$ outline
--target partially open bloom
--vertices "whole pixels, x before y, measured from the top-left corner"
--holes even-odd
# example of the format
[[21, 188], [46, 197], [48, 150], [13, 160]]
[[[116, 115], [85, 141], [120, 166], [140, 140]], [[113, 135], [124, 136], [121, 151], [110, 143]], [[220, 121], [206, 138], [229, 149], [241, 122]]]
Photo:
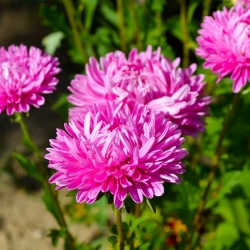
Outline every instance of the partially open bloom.
[[15, 112], [28, 112], [31, 106], [38, 108], [44, 104], [45, 100], [42, 94], [50, 93], [54, 90], [58, 80], [54, 77], [59, 71], [57, 58], [54, 58], [46, 54], [43, 54], [39, 48], [32, 47], [28, 50], [26, 46], [22, 45], [18, 46], [11, 45], [6, 51], [4, 47], [0, 47], [0, 114], [6, 110], [7, 115], [11, 115]]
[[197, 32], [201, 35], [197, 39], [199, 47], [196, 51], [197, 55], [198, 55], [205, 59], [204, 67], [211, 69], [213, 73], [219, 74], [217, 82], [219, 82], [224, 76], [230, 75], [233, 82], [233, 91], [236, 93], [240, 91], [242, 87], [246, 84], [247, 80], [250, 81], [250, 8], [244, 8], [241, 4], [237, 4], [229, 10], [225, 8], [221, 11], [217, 11], [213, 13], [213, 17], [209, 16], [205, 17], [204, 21], [201, 26], [203, 28]]
[[97, 199], [99, 194], [110, 192], [114, 197], [114, 204], [116, 208], [121, 208], [128, 193], [135, 203], [141, 203], [144, 196], [151, 199], [155, 196], [161, 196], [164, 191], [163, 182], [179, 183], [181, 179], [178, 175], [183, 173], [185, 166], [180, 160], [187, 155], [187, 150], [179, 148], [184, 140], [181, 136], [181, 131], [177, 129], [177, 125], [173, 124], [169, 119], [165, 118], [163, 113], [158, 113], [152, 112], [143, 105], [136, 104], [132, 112], [127, 105], [116, 104], [114, 102], [106, 104], [106, 110], [102, 110], [96, 105], [90, 108], [83, 118], [80, 113], [78, 119], [71, 119], [68, 125], [65, 123], [65, 130], [57, 129], [57, 139], [49, 141], [52, 147], [48, 149], [49, 153], [44, 157], [50, 161], [48, 167], [58, 171], [50, 178], [49, 182], [57, 184], [57, 189], [66, 187], [69, 190], [78, 190], [76, 197], [77, 202], [82, 202], [93, 203]]
[[90, 62], [86, 67], [86, 75], [76, 75], [69, 88], [72, 93], [67, 100], [76, 106], [70, 110], [70, 117], [72, 118], [77, 116], [79, 112], [85, 112], [86, 105], [91, 105], [95, 103], [105, 107], [107, 100], [113, 100], [126, 103], [131, 107], [138, 103], [146, 105], [148, 108], [157, 112], [164, 112], [165, 116], [178, 125], [182, 132], [186, 134], [195, 136], [200, 131], [204, 131], [204, 125], [203, 116], [207, 115], [208, 108], [207, 107], [210, 102], [210, 97], [203, 97], [204, 75], [192, 75], [196, 69], [195, 63], [186, 69], [178, 68], [180, 61], [178, 58], [172, 62], [161, 54], [160, 48], [156, 51], [152, 51], [152, 47], [148, 46], [146, 52], [138, 53], [135, 48], [129, 53], [128, 60], [123, 52], [118, 51], [111, 53], [100, 59], [101, 70], [98, 61], [94, 58], [90, 58]]

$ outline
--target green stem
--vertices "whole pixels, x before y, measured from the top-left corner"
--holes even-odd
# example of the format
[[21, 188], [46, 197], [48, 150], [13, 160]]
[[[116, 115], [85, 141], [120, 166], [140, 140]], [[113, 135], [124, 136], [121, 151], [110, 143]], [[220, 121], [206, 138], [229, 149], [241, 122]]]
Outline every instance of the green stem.
[[183, 35], [183, 59], [182, 64], [183, 68], [184, 68], [188, 67], [189, 63], [189, 51], [188, 44], [189, 40], [188, 35], [187, 23], [186, 10], [186, 0], [180, 0], [180, 18]]
[[139, 203], [135, 203], [135, 216], [136, 218], [140, 217], [140, 204]]
[[119, 22], [119, 31], [121, 43], [121, 48], [124, 53], [128, 52], [127, 51], [127, 47], [125, 33], [124, 17], [123, 2], [122, 0], [116, 0], [117, 6], [117, 11]]
[[140, 32], [138, 19], [136, 13], [134, 3], [135, 5], [135, 1], [133, 0], [129, 0], [129, 5], [132, 16], [134, 21], [135, 31], [135, 36], [136, 42], [138, 46], [139, 50], [142, 50], [142, 43], [140, 35]]
[[48, 182], [49, 177], [48, 176], [44, 166], [42, 157], [39, 149], [37, 148], [32, 139], [29, 132], [22, 113], [15, 113], [15, 117], [16, 117], [15, 121], [19, 123], [24, 135], [27, 139], [29, 143], [29, 148], [33, 150], [32, 151], [34, 154], [38, 164], [38, 167], [43, 179], [43, 183], [44, 187], [48, 190], [51, 197], [57, 210], [60, 220], [58, 222], [61, 228], [65, 230], [67, 235], [67, 242], [70, 248], [70, 250], [75, 250], [74, 243], [73, 239], [68, 229], [67, 223], [66, 222], [58, 200], [56, 195], [51, 186]]
[[203, 7], [202, 18], [202, 22], [204, 18], [204, 17], [209, 15], [211, 3], [211, 0], [205, 0], [203, 3]]
[[116, 220], [117, 224], [118, 236], [119, 242], [118, 240], [119, 246], [119, 250], [124, 250], [124, 238], [122, 228], [122, 210], [120, 209], [118, 210], [116, 210]]
[[[83, 24], [80, 18], [80, 14], [78, 18], [76, 15], [76, 23], [78, 30], [79, 28], [80, 33], [87, 35], [89, 34], [89, 30], [86, 29]], [[86, 40], [87, 44], [87, 48], [88, 47], [90, 51], [92, 56], [96, 58], [97, 56], [91, 42], [87, 41]], [[84, 9], [84, 2], [82, 2], [79, 7], [80, 9], [81, 7], [81, 14]], [[73, 5], [72, 4], [73, 13], [76, 13], [76, 11]]]
[[88, 61], [88, 57], [84, 47], [83, 47], [80, 35], [78, 31], [77, 26], [75, 19], [75, 9], [73, 4], [71, 0], [62, 0], [68, 17], [72, 30], [74, 37], [76, 43], [82, 55], [83, 59], [83, 61], [86, 63]]
[[[199, 243], [201, 237], [200, 230], [199, 230], [201, 226], [202, 222], [202, 216], [211, 187], [213, 181], [217, 170], [219, 166], [219, 161], [220, 159], [223, 140], [224, 140], [230, 124], [237, 108], [238, 106], [241, 95], [241, 93], [239, 93], [234, 96], [233, 100], [233, 104], [231, 109], [228, 113], [224, 120], [223, 127], [217, 143], [217, 145], [212, 162], [211, 170], [208, 177], [208, 182], [204, 192], [197, 209], [195, 215], [194, 221], [193, 223], [198, 233], [197, 240], [195, 240]], [[192, 240], [194, 236], [194, 232], [188, 240], [186, 250], [190, 250], [192, 246]]]

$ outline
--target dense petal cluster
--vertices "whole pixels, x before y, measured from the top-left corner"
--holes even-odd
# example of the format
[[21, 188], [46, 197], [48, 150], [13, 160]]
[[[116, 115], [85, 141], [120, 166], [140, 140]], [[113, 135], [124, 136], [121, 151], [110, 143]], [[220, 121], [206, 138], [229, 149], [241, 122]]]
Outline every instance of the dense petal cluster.
[[236, 93], [240, 91], [243, 86], [245, 86], [246, 82], [250, 80], [250, 8], [245, 8], [241, 4], [237, 4], [229, 10], [225, 8], [221, 11], [217, 11], [213, 13], [213, 17], [209, 16], [205, 17], [204, 21], [201, 25], [202, 29], [197, 32], [201, 35], [197, 39], [199, 47], [196, 51], [197, 55], [198, 55], [205, 59], [204, 67], [209, 68], [215, 73], [219, 74], [217, 82], [219, 82], [224, 76], [230, 75], [233, 82], [233, 91]]
[[15, 112], [28, 112], [31, 105], [37, 108], [44, 104], [45, 100], [42, 94], [52, 93], [58, 81], [55, 76], [59, 71], [57, 58], [54, 58], [46, 54], [43, 54], [39, 48], [32, 47], [28, 50], [26, 46], [22, 45], [18, 46], [11, 45], [6, 51], [2, 46], [0, 49], [0, 113], [6, 111], [7, 115], [11, 115]]
[[178, 58], [172, 62], [161, 54], [160, 48], [156, 51], [152, 51], [152, 47], [148, 46], [147, 51], [138, 53], [134, 48], [130, 53], [127, 60], [125, 54], [119, 51], [113, 52], [100, 59], [100, 65], [95, 58], [90, 58], [90, 62], [86, 66], [86, 75], [76, 75], [69, 88], [72, 93], [67, 100], [77, 107], [70, 109], [70, 118], [77, 117], [79, 112], [86, 112], [86, 105], [90, 105], [97, 103], [105, 108], [106, 100], [113, 100], [126, 103], [131, 107], [138, 103], [146, 105], [149, 109], [164, 113], [166, 117], [170, 118], [172, 122], [176, 123], [184, 134], [196, 136], [199, 131], [204, 131], [204, 123], [203, 116], [207, 115], [208, 109], [207, 107], [210, 102], [210, 97], [203, 97], [204, 88], [203, 75], [193, 75], [197, 65], [193, 64], [188, 68], [184, 69], [178, 67], [180, 61]]
[[134, 202], [139, 203], [143, 202], [143, 196], [151, 199], [155, 196], [161, 196], [164, 191], [163, 182], [179, 183], [180, 179], [178, 175], [183, 173], [185, 166], [180, 160], [187, 155], [187, 150], [179, 148], [184, 140], [181, 136], [181, 131], [177, 129], [178, 126], [174, 124], [161, 113], [156, 114], [143, 105], [136, 104], [132, 112], [127, 105], [111, 103], [106, 104], [106, 109], [101, 109], [97, 104], [91, 107], [84, 117], [80, 113], [77, 119], [71, 119], [68, 125], [65, 123], [65, 130], [57, 129], [57, 139], [49, 141], [52, 147], [48, 149], [49, 153], [45, 157], [49, 162], [49, 167], [58, 171], [49, 179], [50, 183], [55, 183], [58, 189], [66, 187], [69, 190], [78, 190], [76, 198], [77, 202], [84, 202], [91, 203], [95, 201], [100, 193], [105, 193], [110, 192], [114, 197], [114, 204], [116, 208], [121, 208], [126, 197], [129, 193]]
[[239, 3], [247, 7], [250, 7], [250, 0], [233, 0], [234, 5], [235, 4]]

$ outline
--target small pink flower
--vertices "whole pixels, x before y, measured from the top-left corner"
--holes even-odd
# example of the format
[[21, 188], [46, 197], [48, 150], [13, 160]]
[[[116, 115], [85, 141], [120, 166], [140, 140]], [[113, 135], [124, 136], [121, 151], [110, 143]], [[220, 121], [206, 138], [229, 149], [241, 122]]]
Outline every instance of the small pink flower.
[[203, 75], [193, 75], [196, 69], [196, 65], [192, 64], [188, 69], [177, 68], [180, 62], [178, 58], [172, 62], [161, 54], [160, 48], [156, 51], [152, 52], [152, 47], [148, 46], [146, 52], [138, 53], [135, 48], [130, 52], [127, 60], [125, 54], [119, 51], [111, 53], [100, 59], [101, 70], [98, 61], [94, 58], [90, 58], [90, 62], [86, 66], [86, 75], [76, 75], [69, 88], [72, 93], [67, 100], [77, 107], [70, 109], [70, 118], [77, 117], [79, 112], [86, 112], [86, 105], [91, 105], [97, 103], [104, 107], [107, 100], [113, 100], [126, 103], [131, 107], [138, 103], [147, 105], [147, 107], [158, 112], [164, 112], [165, 116], [171, 119], [171, 121], [177, 124], [183, 133], [195, 136], [200, 131], [204, 131], [204, 123], [203, 116], [208, 115], [208, 106], [211, 98], [203, 96], [204, 88]]
[[177, 183], [181, 180], [178, 175], [183, 173], [185, 166], [180, 160], [187, 155], [187, 150], [179, 148], [184, 140], [181, 136], [181, 131], [177, 129], [177, 125], [173, 124], [169, 119], [165, 118], [163, 113], [156, 113], [149, 110], [143, 105], [136, 104], [132, 112], [127, 105], [120, 104], [118, 105], [113, 102], [106, 104], [106, 110], [101, 110], [98, 105], [92, 106], [83, 118], [80, 113], [77, 119], [71, 119], [69, 125], [65, 124], [65, 130], [57, 129], [57, 138], [49, 141], [52, 147], [48, 149], [49, 153], [44, 157], [49, 160], [49, 167], [57, 171], [48, 182], [57, 184], [57, 190], [65, 187], [69, 190], [78, 190], [76, 198], [78, 203], [84, 202], [93, 203], [97, 199], [99, 194], [110, 192], [114, 197], [114, 204], [118, 209], [122, 207], [125, 198], [129, 194], [135, 203], [141, 203], [144, 196], [150, 199], [156, 196], [161, 196], [164, 191], [163, 182]]
[[218, 77], [217, 84], [224, 76], [230, 75], [233, 82], [233, 91], [236, 93], [240, 91], [242, 87], [244, 87], [247, 81], [250, 81], [250, 8], [244, 8], [241, 4], [237, 4], [229, 10], [225, 8], [221, 11], [217, 11], [213, 13], [213, 17], [209, 16], [205, 17], [204, 21], [201, 25], [202, 29], [197, 32], [201, 35], [197, 39], [199, 47], [196, 51], [197, 55], [198, 55], [205, 59], [204, 67], [211, 69], [213, 73], [218, 73]]
[[41, 95], [53, 92], [58, 81], [54, 76], [60, 72], [59, 65], [57, 58], [54, 58], [46, 54], [42, 54], [42, 52], [39, 48], [31, 47], [28, 51], [26, 46], [22, 45], [18, 46], [11, 45], [6, 52], [4, 47], [0, 47], [0, 114], [6, 110], [7, 115], [11, 115], [15, 112], [28, 112], [31, 106], [38, 108], [45, 103], [45, 98]]

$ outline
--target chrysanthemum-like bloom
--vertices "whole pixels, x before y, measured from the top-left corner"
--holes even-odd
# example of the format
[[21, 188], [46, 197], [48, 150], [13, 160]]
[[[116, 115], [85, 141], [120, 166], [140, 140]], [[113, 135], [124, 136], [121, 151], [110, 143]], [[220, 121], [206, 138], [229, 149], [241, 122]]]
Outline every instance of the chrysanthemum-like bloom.
[[128, 106], [121, 103], [118, 105], [113, 102], [106, 105], [106, 110], [102, 110], [95, 104], [83, 118], [80, 113], [77, 120], [72, 119], [69, 123], [69, 125], [65, 124], [65, 130], [57, 129], [57, 138], [49, 141], [52, 147], [48, 149], [49, 153], [44, 157], [49, 160], [49, 167], [58, 171], [50, 178], [49, 182], [57, 184], [57, 189], [66, 187], [69, 190], [78, 190], [76, 197], [78, 203], [84, 202], [93, 203], [98, 197], [99, 193], [106, 193], [110, 192], [114, 197], [114, 204], [117, 208], [121, 208], [128, 193], [135, 203], [141, 203], [144, 196], [151, 199], [155, 196], [161, 196], [164, 191], [163, 182], [179, 183], [180, 179], [178, 175], [183, 173], [185, 166], [180, 160], [187, 155], [187, 150], [179, 148], [184, 140], [181, 136], [181, 131], [177, 129], [178, 126], [172, 123], [169, 119], [165, 118], [163, 113], [156, 114], [147, 109], [145, 105], [136, 104], [132, 112], [130, 110]]
[[0, 49], [0, 114], [6, 110], [7, 115], [11, 115], [15, 112], [28, 112], [31, 106], [38, 108], [46, 102], [42, 94], [52, 93], [58, 81], [54, 76], [61, 70], [57, 67], [59, 63], [58, 63], [57, 58], [54, 58], [46, 54], [42, 54], [42, 52], [39, 48], [31, 47], [28, 52], [27, 47], [23, 45], [17, 46], [12, 45], [6, 50], [2, 46]]
[[204, 67], [211, 69], [213, 73], [219, 74], [217, 82], [219, 82], [224, 76], [230, 75], [233, 82], [233, 91], [236, 93], [240, 91], [243, 86], [245, 86], [246, 82], [250, 80], [250, 8], [244, 8], [241, 4], [237, 4], [229, 10], [225, 8], [221, 11], [217, 11], [213, 13], [213, 17], [209, 16], [205, 17], [204, 22], [201, 26], [203, 28], [197, 32], [201, 35], [197, 39], [199, 46], [195, 53], [205, 59]]
[[243, 6], [250, 7], [250, 0], [232, 0], [232, 3], [235, 4], [239, 3], [243, 5]]
[[114, 100], [118, 102], [122, 101], [132, 107], [137, 103], [144, 104], [149, 108], [158, 112], [164, 112], [166, 117], [170, 118], [174, 123], [178, 124], [183, 133], [195, 136], [200, 131], [204, 131], [204, 125], [203, 116], [207, 115], [207, 106], [210, 102], [210, 98], [202, 96], [205, 83], [203, 83], [204, 75], [192, 75], [196, 69], [195, 63], [186, 69], [178, 68], [180, 61], [178, 58], [172, 62], [161, 54], [160, 48], [156, 51], [152, 52], [152, 47], [148, 46], [146, 52], [138, 53], [135, 48], [130, 52], [127, 60], [123, 52], [118, 51], [111, 53], [100, 59], [101, 70], [98, 61], [94, 58], [90, 58], [90, 62], [86, 66], [86, 75], [76, 75], [69, 88], [73, 94], [67, 99], [76, 106], [70, 110], [70, 118], [77, 117], [79, 112], [85, 112], [85, 106], [97, 103], [105, 107], [106, 100]]

